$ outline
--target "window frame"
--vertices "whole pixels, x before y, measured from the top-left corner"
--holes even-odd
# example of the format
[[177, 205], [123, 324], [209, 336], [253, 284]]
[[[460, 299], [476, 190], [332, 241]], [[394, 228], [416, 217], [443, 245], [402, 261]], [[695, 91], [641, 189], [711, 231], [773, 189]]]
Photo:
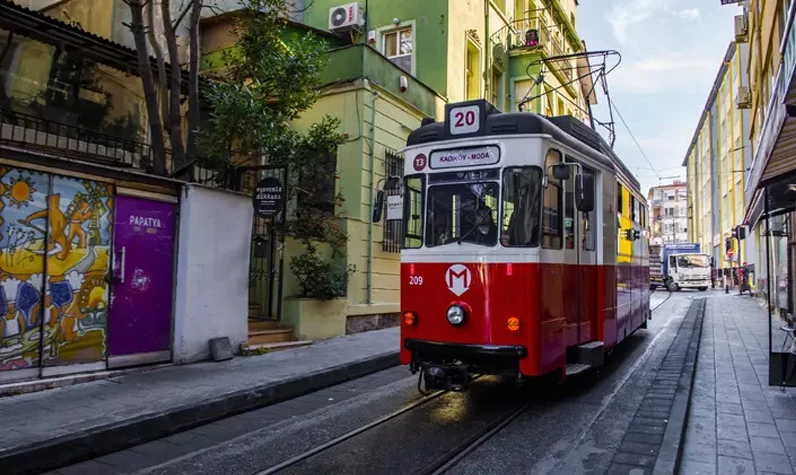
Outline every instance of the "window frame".
[[[581, 214], [580, 220], [581, 222], [581, 250], [585, 252], [596, 252], [598, 238], [597, 233], [598, 229], [597, 222], [597, 206], [596, 208], [589, 212], [575, 211]], [[582, 164], [582, 173], [591, 175], [595, 184], [594, 191], [595, 195], [594, 199], [596, 204], [597, 186], [597, 170]], [[589, 232], [592, 236], [591, 247], [587, 246], [586, 235], [586, 222], [588, 222], [589, 228]]]
[[[562, 163], [564, 159], [564, 155], [560, 150], [550, 147], [545, 154], [545, 159], [544, 176], [547, 176], [547, 185], [544, 189], [542, 200], [542, 212], [541, 233], [540, 240], [542, 249], [555, 250], [559, 250], [563, 249], [564, 241], [564, 187], [560, 180], [555, 179], [551, 174], [550, 166], [558, 163]], [[552, 186], [557, 187], [558, 191], [557, 198], [558, 196], [558, 230], [557, 234], [551, 234], [546, 232], [544, 224], [545, 216], [545, 210], [547, 203], [547, 195], [548, 189]], [[548, 246], [544, 239], [549, 236], [558, 237], [558, 246]], [[549, 163], [550, 153], [558, 153], [558, 161], [554, 163]]]
[[[401, 22], [397, 25], [392, 24], [384, 27], [378, 28], [377, 31], [380, 42], [378, 50], [381, 54], [397, 67], [402, 70], [402, 68], [393, 62], [392, 58], [398, 58], [408, 56], [410, 57], [410, 71], [406, 72], [416, 77], [417, 42], [416, 33], [417, 29], [415, 19], [409, 21]], [[405, 30], [410, 30], [412, 41], [412, 52], [408, 55], [404, 55], [388, 56], [386, 49], [387, 42], [386, 37], [391, 34], [396, 34]], [[400, 43], [396, 37], [396, 44], [397, 50], [396, 52], [400, 50]]]
[[[500, 178], [496, 179], [490, 179], [479, 182], [454, 182], [429, 184], [425, 187], [424, 202], [426, 216], [424, 219], [424, 224], [430, 224], [429, 216], [430, 210], [429, 205], [431, 201], [432, 190], [436, 188], [443, 188], [451, 186], [481, 184], [485, 186], [489, 186], [493, 185], [496, 187], [495, 202], [495, 206], [491, 208], [494, 215], [493, 222], [498, 229], [494, 243], [489, 244], [477, 243], [462, 241], [472, 244], [489, 248], [494, 248], [498, 246], [500, 242], [500, 231], [501, 223], [499, 222], [501, 201], [501, 183]], [[448, 242], [437, 244], [433, 244], [433, 238], [429, 233], [433, 232], [433, 227], [424, 226], [424, 247], [429, 248], [434, 248], [448, 245]], [[455, 238], [451, 236], [451, 243], [462, 236], [458, 236]], [[468, 229], [465, 233], [470, 232]]]
[[[401, 249], [419, 249], [425, 246], [425, 227], [427, 174], [423, 173], [416, 173], [403, 177], [403, 208], [401, 242]], [[418, 177], [421, 181], [420, 200], [420, 233], [419, 237], [413, 237], [413, 239], [418, 239], [421, 245], [414, 247], [410, 247], [406, 245], [407, 241], [407, 235], [410, 229], [408, 216], [411, 211], [411, 207], [409, 202], [411, 194], [409, 193], [408, 186], [409, 181]]]
[[[509, 166], [504, 168], [501, 179], [500, 202], [500, 236], [499, 243], [502, 247], [509, 248], [537, 248], [541, 246], [542, 242], [542, 229], [544, 188], [542, 185], [545, 174], [545, 170], [537, 165], [529, 165], [525, 166]], [[533, 240], [534, 244], [528, 245], [515, 245], [507, 244], [503, 239], [503, 224], [506, 217], [504, 196], [506, 196], [506, 178], [509, 172], [516, 170], [528, 170], [535, 169], [539, 171], [539, 175], [540, 183], [538, 197], [540, 204], [538, 217], [539, 221], [538, 232]]]

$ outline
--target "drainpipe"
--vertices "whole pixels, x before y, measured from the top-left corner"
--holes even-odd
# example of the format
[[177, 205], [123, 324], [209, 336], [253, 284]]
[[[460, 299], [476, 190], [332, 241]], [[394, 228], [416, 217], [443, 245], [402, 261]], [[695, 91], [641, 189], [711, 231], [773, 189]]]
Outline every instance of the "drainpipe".
[[484, 35], [484, 66], [481, 73], [483, 81], [482, 95], [487, 98], [487, 93], [489, 87], [492, 87], [491, 82], [490, 52], [489, 10], [489, 0], [484, 1], [485, 8], [484, 12], [485, 16], [484, 22], [485, 26]]
[[370, 169], [370, 183], [369, 190], [370, 216], [368, 216], [368, 251], [367, 272], [366, 303], [372, 304], [373, 253], [373, 228], [374, 226], [372, 218], [374, 207], [375, 168], [375, 132], [376, 102], [380, 94], [379, 92], [373, 92], [372, 110], [370, 132], [370, 149], [369, 153]]

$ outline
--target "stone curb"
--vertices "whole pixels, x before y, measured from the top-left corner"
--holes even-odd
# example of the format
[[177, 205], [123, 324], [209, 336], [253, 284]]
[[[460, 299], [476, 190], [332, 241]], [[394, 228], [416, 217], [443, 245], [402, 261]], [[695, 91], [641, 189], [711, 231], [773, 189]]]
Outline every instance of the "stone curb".
[[136, 373], [146, 372], [173, 366], [172, 362], [142, 367], [100, 371], [89, 373], [71, 375], [5, 384], [0, 385], [0, 398], [15, 396], [38, 392], [108, 379]]
[[257, 409], [399, 365], [398, 355], [397, 351], [341, 365], [282, 381], [257, 385], [251, 388], [149, 414], [84, 430], [21, 447], [0, 451], [0, 474], [9, 475], [40, 473], [100, 456], [164, 437], [241, 413]]
[[653, 475], [671, 475], [677, 473], [682, 453], [683, 440], [685, 436], [690, 405], [696, 373], [696, 365], [701, 338], [703, 324], [706, 307], [706, 298], [695, 299], [692, 305], [698, 305], [696, 320], [686, 356], [684, 365], [675, 394], [672, 407], [657, 459], [653, 469]]

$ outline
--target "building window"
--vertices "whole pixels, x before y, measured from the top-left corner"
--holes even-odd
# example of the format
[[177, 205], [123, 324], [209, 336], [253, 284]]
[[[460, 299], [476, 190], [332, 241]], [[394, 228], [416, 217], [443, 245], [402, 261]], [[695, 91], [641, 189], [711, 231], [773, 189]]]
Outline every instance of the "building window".
[[501, 70], [493, 66], [492, 71], [490, 90], [490, 99], [491, 103], [500, 109], [503, 109], [500, 106], [500, 92], [503, 78], [503, 74]]
[[410, 74], [413, 74], [412, 69], [412, 61], [414, 49], [413, 46], [413, 36], [411, 27], [407, 27], [387, 32], [383, 34], [382, 42], [383, 48], [382, 53], [391, 61], [399, 67]]
[[467, 41], [467, 49], [465, 69], [465, 89], [466, 99], [469, 100], [479, 99], [481, 97], [480, 84], [480, 49], [471, 41]]

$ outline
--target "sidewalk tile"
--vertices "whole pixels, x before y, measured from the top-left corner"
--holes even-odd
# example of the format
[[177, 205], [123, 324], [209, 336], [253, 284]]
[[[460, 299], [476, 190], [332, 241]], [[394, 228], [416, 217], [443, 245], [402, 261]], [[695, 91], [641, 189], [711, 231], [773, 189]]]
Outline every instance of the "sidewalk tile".
[[718, 455], [740, 458], [752, 459], [752, 452], [750, 444], [748, 441], [738, 441], [723, 439], [719, 439], [718, 444]]
[[718, 473], [722, 475], [729, 475], [754, 474], [755, 468], [754, 464], [752, 460], [722, 456], [719, 456], [718, 461]]
[[784, 446], [780, 438], [776, 437], [750, 436], [750, 440], [752, 449], [755, 454], [759, 453], [774, 454], [786, 454]]

